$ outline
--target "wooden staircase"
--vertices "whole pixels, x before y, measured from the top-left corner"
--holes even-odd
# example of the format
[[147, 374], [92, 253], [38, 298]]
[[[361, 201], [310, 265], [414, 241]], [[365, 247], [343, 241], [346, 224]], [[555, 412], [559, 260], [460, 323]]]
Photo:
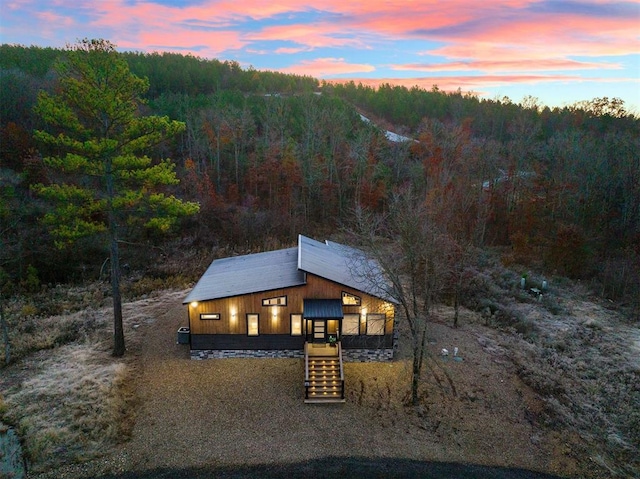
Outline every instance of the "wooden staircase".
[[338, 344], [337, 355], [309, 355], [305, 346], [305, 403], [344, 403], [344, 378], [340, 346]]

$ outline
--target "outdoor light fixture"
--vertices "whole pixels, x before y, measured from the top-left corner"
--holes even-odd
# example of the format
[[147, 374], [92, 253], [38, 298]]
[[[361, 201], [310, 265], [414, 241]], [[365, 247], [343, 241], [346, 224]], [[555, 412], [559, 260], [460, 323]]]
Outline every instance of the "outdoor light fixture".
[[196, 301], [194, 301], [190, 303], [190, 305], [192, 308], [196, 308], [198, 306], [198, 302]]

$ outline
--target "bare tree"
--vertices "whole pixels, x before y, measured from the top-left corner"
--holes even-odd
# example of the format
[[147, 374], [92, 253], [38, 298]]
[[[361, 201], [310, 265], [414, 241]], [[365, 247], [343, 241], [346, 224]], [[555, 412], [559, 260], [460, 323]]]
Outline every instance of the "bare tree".
[[398, 321], [406, 321], [411, 335], [412, 358], [411, 401], [414, 406], [419, 403], [419, 388], [422, 369], [425, 358], [427, 342], [427, 325], [432, 314], [433, 307], [440, 299], [448, 272], [448, 251], [452, 245], [448, 237], [439, 229], [424, 200], [409, 189], [394, 196], [385, 215], [376, 215], [360, 208], [356, 210], [353, 238], [373, 262], [357, 262], [366, 269], [358, 272], [372, 284], [376, 284], [380, 291], [396, 299], [398, 307], [397, 315]]

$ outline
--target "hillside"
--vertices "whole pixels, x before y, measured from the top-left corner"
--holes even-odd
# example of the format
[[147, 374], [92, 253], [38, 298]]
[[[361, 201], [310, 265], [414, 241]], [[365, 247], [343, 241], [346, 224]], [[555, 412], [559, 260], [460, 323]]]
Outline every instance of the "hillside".
[[[357, 206], [383, 215], [396, 193], [411, 188], [429, 200], [437, 227], [460, 246], [510, 248], [515, 261], [525, 267], [589, 281], [603, 297], [629, 304], [638, 312], [640, 204], [640, 120], [627, 113], [618, 99], [600, 98], [552, 111], [537, 104], [534, 98], [520, 104], [504, 100], [483, 100], [462, 94], [384, 86], [376, 90], [362, 85], [319, 84], [316, 79], [242, 69], [236, 64], [173, 54], [122, 54], [132, 72], [150, 80], [141, 114], [165, 115], [185, 123], [184, 133], [145, 152], [155, 163], [171, 157], [181, 183], [166, 191], [176, 197], [201, 203], [200, 213], [161, 237], [140, 228], [128, 230], [122, 261], [134, 269], [145, 269], [159, 250], [175, 256], [185, 242], [205, 251], [214, 247], [262, 249], [273, 243], [288, 242], [300, 232], [319, 237], [351, 224]], [[72, 249], [56, 249], [50, 229], [40, 221], [53, 207], [34, 193], [34, 186], [61, 180], [42, 160], [54, 152], [34, 139], [34, 131], [48, 127], [33, 111], [39, 91], [54, 92], [57, 82], [54, 63], [65, 55], [63, 50], [1, 45], [0, 77], [6, 88], [0, 102], [0, 215], [5, 226], [0, 231], [0, 277], [8, 295], [41, 285], [98, 278], [107, 246], [93, 238], [76, 243]], [[375, 124], [361, 121], [361, 113]], [[419, 141], [395, 142], [404, 137]]]
[[[123, 156], [137, 172], [118, 170], [120, 186], [128, 185], [116, 202], [90, 196], [112, 183], [113, 137], [97, 138], [102, 116], [89, 115], [71, 100], [67, 113], [88, 127], [55, 122], [35, 105], [47, 98], [49, 111], [59, 111], [52, 96], [75, 82], [59, 63], [69, 51], [2, 45], [0, 49], [0, 252], [0, 316], [3, 338], [0, 415], [18, 429], [35, 469], [91, 459], [103, 451], [127, 452], [155, 430], [135, 431], [144, 425], [148, 361], [165, 361], [189, 377], [195, 368], [217, 368], [184, 362], [179, 349], [148, 351], [147, 345], [173, 340], [175, 323], [185, 318], [173, 303], [214, 258], [289, 247], [298, 234], [324, 238], [347, 237], [363, 225], [369, 226], [373, 242], [384, 242], [388, 258], [415, 258], [401, 248], [411, 244], [425, 246], [421, 261], [411, 262], [399, 275], [425, 279], [418, 301], [438, 305], [422, 408], [406, 409], [403, 386], [385, 381], [403, 376], [404, 362], [395, 362], [388, 380], [353, 366], [350, 399], [383, 425], [372, 426], [379, 438], [392, 436], [394, 456], [416, 448], [421, 457], [489, 463], [505, 456], [502, 463], [591, 478], [637, 474], [639, 414], [637, 349], [640, 312], [640, 121], [616, 98], [598, 98], [561, 108], [547, 109], [530, 97], [518, 105], [508, 99], [480, 100], [472, 95], [383, 85], [377, 89], [355, 84], [325, 84], [311, 78], [241, 69], [238, 64], [179, 55], [120, 53], [111, 45], [105, 54], [140, 89], [125, 102], [129, 126], [150, 121], [174, 126], [151, 142], [121, 140]], [[109, 356], [111, 297], [119, 298], [106, 284], [110, 276], [122, 279], [130, 354], [118, 362]], [[444, 363], [437, 352], [455, 339], [466, 356], [462, 364]], [[450, 329], [449, 304], [463, 308], [462, 329]], [[110, 244], [119, 248], [120, 273], [109, 273]], [[391, 226], [403, 217], [408, 238], [421, 239], [402, 243]], [[297, 366], [264, 364], [286, 380]], [[540, 300], [527, 292], [545, 280], [551, 285]], [[347, 407], [342, 420], [364, 421], [361, 410]], [[180, 202], [188, 202], [192, 216], [175, 215]], [[297, 385], [285, 382], [286, 397], [296, 399]], [[121, 132], [142, 133], [147, 129], [123, 126]], [[166, 180], [151, 188], [153, 171]], [[145, 467], [139, 455], [126, 466]], [[111, 98], [110, 85], [95, 98]], [[85, 66], [88, 58], [78, 54], [76, 65]], [[220, 419], [226, 424], [241, 422], [234, 416]], [[490, 431], [495, 438], [478, 437], [478, 431]], [[98, 61], [91, 72], [103, 75]]]
[[[31, 319], [34, 329], [42, 326], [83, 332], [74, 341], [30, 355], [3, 370], [0, 386], [4, 402], [4, 417], [22, 435], [34, 477], [94, 477], [100, 474], [140, 471], [298, 462], [326, 456], [353, 456], [470, 463], [522, 468], [572, 477], [630, 477], [638, 473], [639, 373], [640, 330], [618, 312], [608, 309], [579, 285], [552, 283], [549, 296], [541, 303], [505, 284], [501, 290], [503, 309], [490, 317], [464, 309], [460, 329], [451, 328], [452, 310], [442, 306], [429, 329], [430, 343], [420, 407], [407, 407], [408, 371], [404, 349], [392, 364], [347, 364], [347, 403], [342, 409], [311, 407], [302, 403], [301, 364], [298, 360], [261, 360], [193, 361], [175, 339], [176, 329], [184, 323], [182, 300], [187, 290], [155, 292], [125, 305], [128, 356], [123, 361], [110, 358], [109, 303], [54, 317]], [[462, 362], [440, 356], [440, 349], [458, 347]], [[94, 297], [96, 288], [90, 288], [82, 296]], [[501, 316], [509, 309], [512, 319]]]

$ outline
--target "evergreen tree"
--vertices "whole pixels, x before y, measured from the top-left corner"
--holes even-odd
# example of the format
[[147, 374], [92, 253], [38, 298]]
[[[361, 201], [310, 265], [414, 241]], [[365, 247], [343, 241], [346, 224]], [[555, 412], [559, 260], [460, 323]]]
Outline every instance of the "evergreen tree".
[[120, 289], [119, 244], [122, 226], [139, 225], [166, 231], [182, 216], [197, 212], [199, 206], [165, 194], [160, 187], [179, 183], [170, 160], [155, 162], [143, 153], [160, 142], [184, 130], [184, 124], [164, 117], [140, 115], [141, 98], [148, 88], [148, 81], [133, 75], [113, 44], [105, 40], [84, 40], [69, 48], [67, 58], [56, 65], [60, 78], [58, 91], [54, 96], [41, 91], [35, 110], [50, 127], [48, 131], [36, 130], [35, 137], [56, 153], [44, 161], [53, 171], [53, 182], [48, 185], [38, 184], [35, 190], [56, 205], [53, 211], [45, 215], [44, 221], [51, 226], [60, 248], [82, 237], [99, 234], [109, 242], [111, 278], [114, 310], [114, 356], [122, 356], [125, 350]]

